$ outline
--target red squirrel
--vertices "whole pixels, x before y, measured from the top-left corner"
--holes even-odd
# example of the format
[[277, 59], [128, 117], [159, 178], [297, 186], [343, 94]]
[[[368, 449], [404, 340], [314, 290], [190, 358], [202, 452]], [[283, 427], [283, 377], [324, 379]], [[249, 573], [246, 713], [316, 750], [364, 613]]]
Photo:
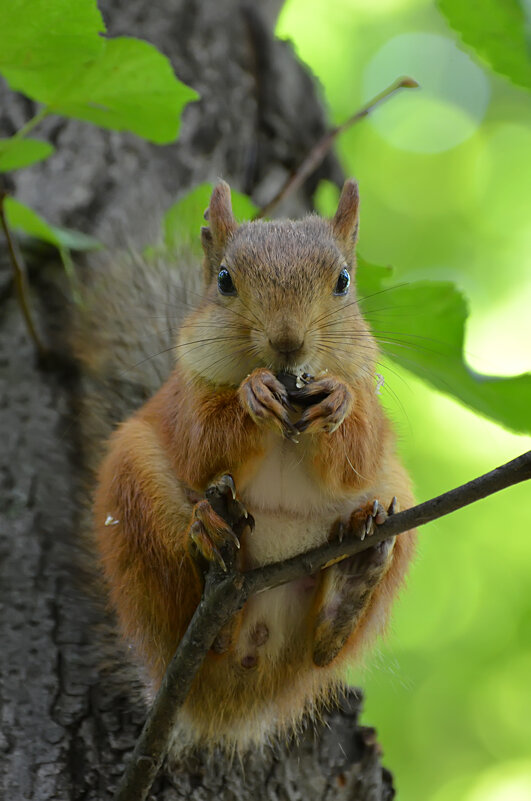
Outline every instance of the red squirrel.
[[[95, 539], [109, 594], [122, 633], [144, 667], [149, 695], [155, 692], [201, 597], [202, 581], [196, 558], [220, 561], [223, 542], [236, 536], [205, 500], [206, 488], [230, 475], [240, 504], [255, 520], [240, 536], [237, 567], [246, 569], [278, 561], [325, 543], [332, 536], [363, 530], [369, 535], [388, 513], [412, 505], [410, 481], [395, 453], [394, 436], [378, 400], [375, 384], [376, 342], [360, 313], [355, 285], [359, 198], [356, 181], [346, 181], [332, 221], [313, 214], [302, 219], [236, 224], [228, 185], [220, 181], [213, 191], [208, 210], [208, 226], [202, 228], [204, 291], [196, 309], [185, 318], [178, 334], [176, 367], [157, 393], [111, 435], [98, 475], [94, 506]], [[315, 712], [332, 698], [345, 680], [346, 666], [386, 624], [392, 603], [404, 580], [414, 550], [415, 534], [412, 530], [310, 576], [251, 597], [207, 657], [187, 699], [176, 736], [177, 745], [219, 745], [240, 751], [295, 729], [305, 714]], [[298, 390], [290, 393], [281, 379], [286, 374], [297, 377]]]

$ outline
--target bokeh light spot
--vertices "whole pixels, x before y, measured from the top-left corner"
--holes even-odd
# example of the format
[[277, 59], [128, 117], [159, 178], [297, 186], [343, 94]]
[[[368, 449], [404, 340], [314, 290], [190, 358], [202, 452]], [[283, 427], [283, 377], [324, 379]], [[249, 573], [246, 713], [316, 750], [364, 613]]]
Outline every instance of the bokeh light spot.
[[531, 797], [531, 762], [506, 762], [491, 770], [485, 772], [472, 790], [463, 801], [528, 801]]
[[[466, 346], [467, 360], [472, 368], [491, 375], [515, 375], [531, 370], [530, 346], [531, 338], [531, 317], [528, 312], [531, 307], [531, 284], [522, 282], [519, 286], [515, 286], [514, 291], [497, 306], [489, 308], [485, 311], [478, 308], [470, 318], [467, 327]], [[531, 270], [531, 259], [527, 258], [528, 268]], [[525, 254], [520, 257], [525, 260]]]
[[408, 74], [420, 83], [421, 90], [408, 90], [400, 101], [385, 104], [371, 116], [371, 122], [381, 136], [396, 147], [414, 152], [435, 153], [450, 149], [469, 138], [481, 123], [490, 100], [490, 84], [483, 71], [449, 39], [435, 34], [419, 33], [406, 33], [398, 36], [386, 42], [370, 61], [364, 73], [363, 97], [367, 101], [398, 77]]

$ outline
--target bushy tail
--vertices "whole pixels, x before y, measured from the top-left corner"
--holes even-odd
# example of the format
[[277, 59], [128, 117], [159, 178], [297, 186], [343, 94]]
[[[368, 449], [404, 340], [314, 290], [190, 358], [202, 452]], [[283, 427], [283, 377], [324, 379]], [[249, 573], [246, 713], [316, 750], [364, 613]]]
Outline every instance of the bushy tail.
[[81, 289], [81, 303], [73, 316], [71, 346], [81, 374], [78, 411], [84, 464], [92, 474], [101, 459], [106, 440], [116, 425], [125, 419], [147, 399], [155, 393], [168, 376], [177, 357], [175, 345], [176, 333], [184, 315], [197, 305], [201, 286], [201, 268], [197, 258], [186, 252], [173, 259], [145, 259], [135, 252], [123, 252], [112, 258], [108, 255], [92, 264]]

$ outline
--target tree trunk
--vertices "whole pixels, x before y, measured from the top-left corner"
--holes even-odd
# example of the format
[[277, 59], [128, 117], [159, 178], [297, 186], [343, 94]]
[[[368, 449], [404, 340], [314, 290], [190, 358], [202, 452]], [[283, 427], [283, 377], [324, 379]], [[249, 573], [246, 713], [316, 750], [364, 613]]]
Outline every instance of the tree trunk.
[[[46, 370], [37, 364], [16, 300], [7, 254], [3, 248], [0, 260], [0, 541], [2, 559], [0, 588], [3, 617], [0, 745], [2, 786], [5, 798], [43, 801], [75, 799], [109, 800], [144, 720], [145, 710], [124, 679], [105, 670], [100, 627], [105, 617], [82, 589], [79, 571], [81, 545], [76, 535], [83, 498], [83, 444], [78, 437], [76, 397], [80, 377], [69, 367]], [[272, 0], [241, 7], [235, 0], [108, 0], [102, 7], [110, 35], [133, 35], [151, 41], [170, 58], [179, 77], [197, 90], [202, 99], [185, 110], [179, 143], [159, 148], [127, 134], [111, 133], [74, 120], [48, 118], [38, 132], [56, 145], [57, 153], [47, 162], [13, 174], [11, 187], [19, 198], [57, 224], [73, 226], [99, 237], [111, 247], [149, 242], [149, 221], [193, 185], [222, 176], [262, 204], [270, 197], [325, 130], [325, 120], [315, 84], [287, 44], [273, 40], [272, 30], [281, 2]], [[373, 729], [358, 726], [359, 694], [352, 693], [322, 726], [308, 729], [298, 741], [261, 754], [251, 754], [243, 766], [198, 756], [185, 772], [161, 775], [151, 794], [157, 799], [349, 799], [383, 801], [393, 797], [392, 776], [381, 766]], [[66, 323], [64, 303], [49, 279], [49, 252], [32, 249], [32, 297], [45, 338], [61, 341]], [[321, 176], [340, 183], [343, 173], [332, 155], [279, 213], [296, 216], [310, 208], [313, 189]], [[0, 120], [1, 136], [9, 135], [33, 114], [35, 104], [3, 87]]]

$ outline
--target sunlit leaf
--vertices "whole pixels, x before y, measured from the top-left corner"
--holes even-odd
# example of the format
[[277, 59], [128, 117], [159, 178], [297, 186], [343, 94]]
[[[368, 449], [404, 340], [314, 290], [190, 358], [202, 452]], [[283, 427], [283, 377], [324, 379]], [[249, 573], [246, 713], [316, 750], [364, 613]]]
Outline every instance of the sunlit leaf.
[[77, 70], [86, 62], [97, 57], [104, 45], [104, 40], [98, 35], [106, 30], [95, 0], [52, 0], [9, 0], [0, 3], [0, 70], [12, 88], [23, 92], [34, 99], [44, 102], [52, 95], [75, 78]]
[[478, 374], [467, 365], [463, 350], [468, 309], [465, 299], [451, 282], [423, 281], [393, 285], [386, 277], [386, 268], [372, 266], [360, 258], [357, 283], [362, 300], [360, 306], [379, 342], [382, 351], [391, 359], [446, 394], [453, 396], [475, 410], [518, 432], [531, 432], [531, 373], [504, 378]]
[[11, 138], [0, 140], [0, 172], [6, 172], [29, 166], [34, 163], [44, 160], [54, 152], [53, 146], [46, 142], [34, 139], [24, 139], [18, 140]]
[[94, 238], [73, 230], [54, 226], [50, 224], [36, 212], [12, 197], [7, 197], [4, 202], [6, 217], [10, 227], [60, 248], [66, 248], [74, 250], [92, 250], [100, 248], [101, 244]]
[[11, 0], [0, 4], [0, 70], [12, 88], [23, 92], [46, 107], [51, 112], [88, 121], [106, 128], [130, 131], [158, 144], [173, 142], [178, 135], [181, 113], [186, 104], [197, 97], [197, 93], [177, 79], [167, 58], [149, 43], [131, 38], [105, 39], [98, 34], [105, 30], [94, 0], [72, 3], [67, 0]]
[[461, 37], [464, 43], [469, 46], [496, 71], [508, 77], [514, 82], [524, 87], [531, 88], [531, 56], [530, 23], [526, 19], [524, 4], [518, 0], [483, 0], [479, 2], [463, 2], [463, 0], [438, 0], [439, 7], [451, 26]]
[[199, 96], [194, 90], [177, 80], [168, 59], [149, 43], [135, 39], [122, 37], [105, 41], [103, 50], [96, 59], [79, 72], [77, 80], [72, 82], [56, 98], [52, 95], [45, 99], [53, 111], [88, 121], [103, 127], [118, 130], [127, 130], [159, 144], [173, 142], [178, 135], [181, 113], [185, 105]]

